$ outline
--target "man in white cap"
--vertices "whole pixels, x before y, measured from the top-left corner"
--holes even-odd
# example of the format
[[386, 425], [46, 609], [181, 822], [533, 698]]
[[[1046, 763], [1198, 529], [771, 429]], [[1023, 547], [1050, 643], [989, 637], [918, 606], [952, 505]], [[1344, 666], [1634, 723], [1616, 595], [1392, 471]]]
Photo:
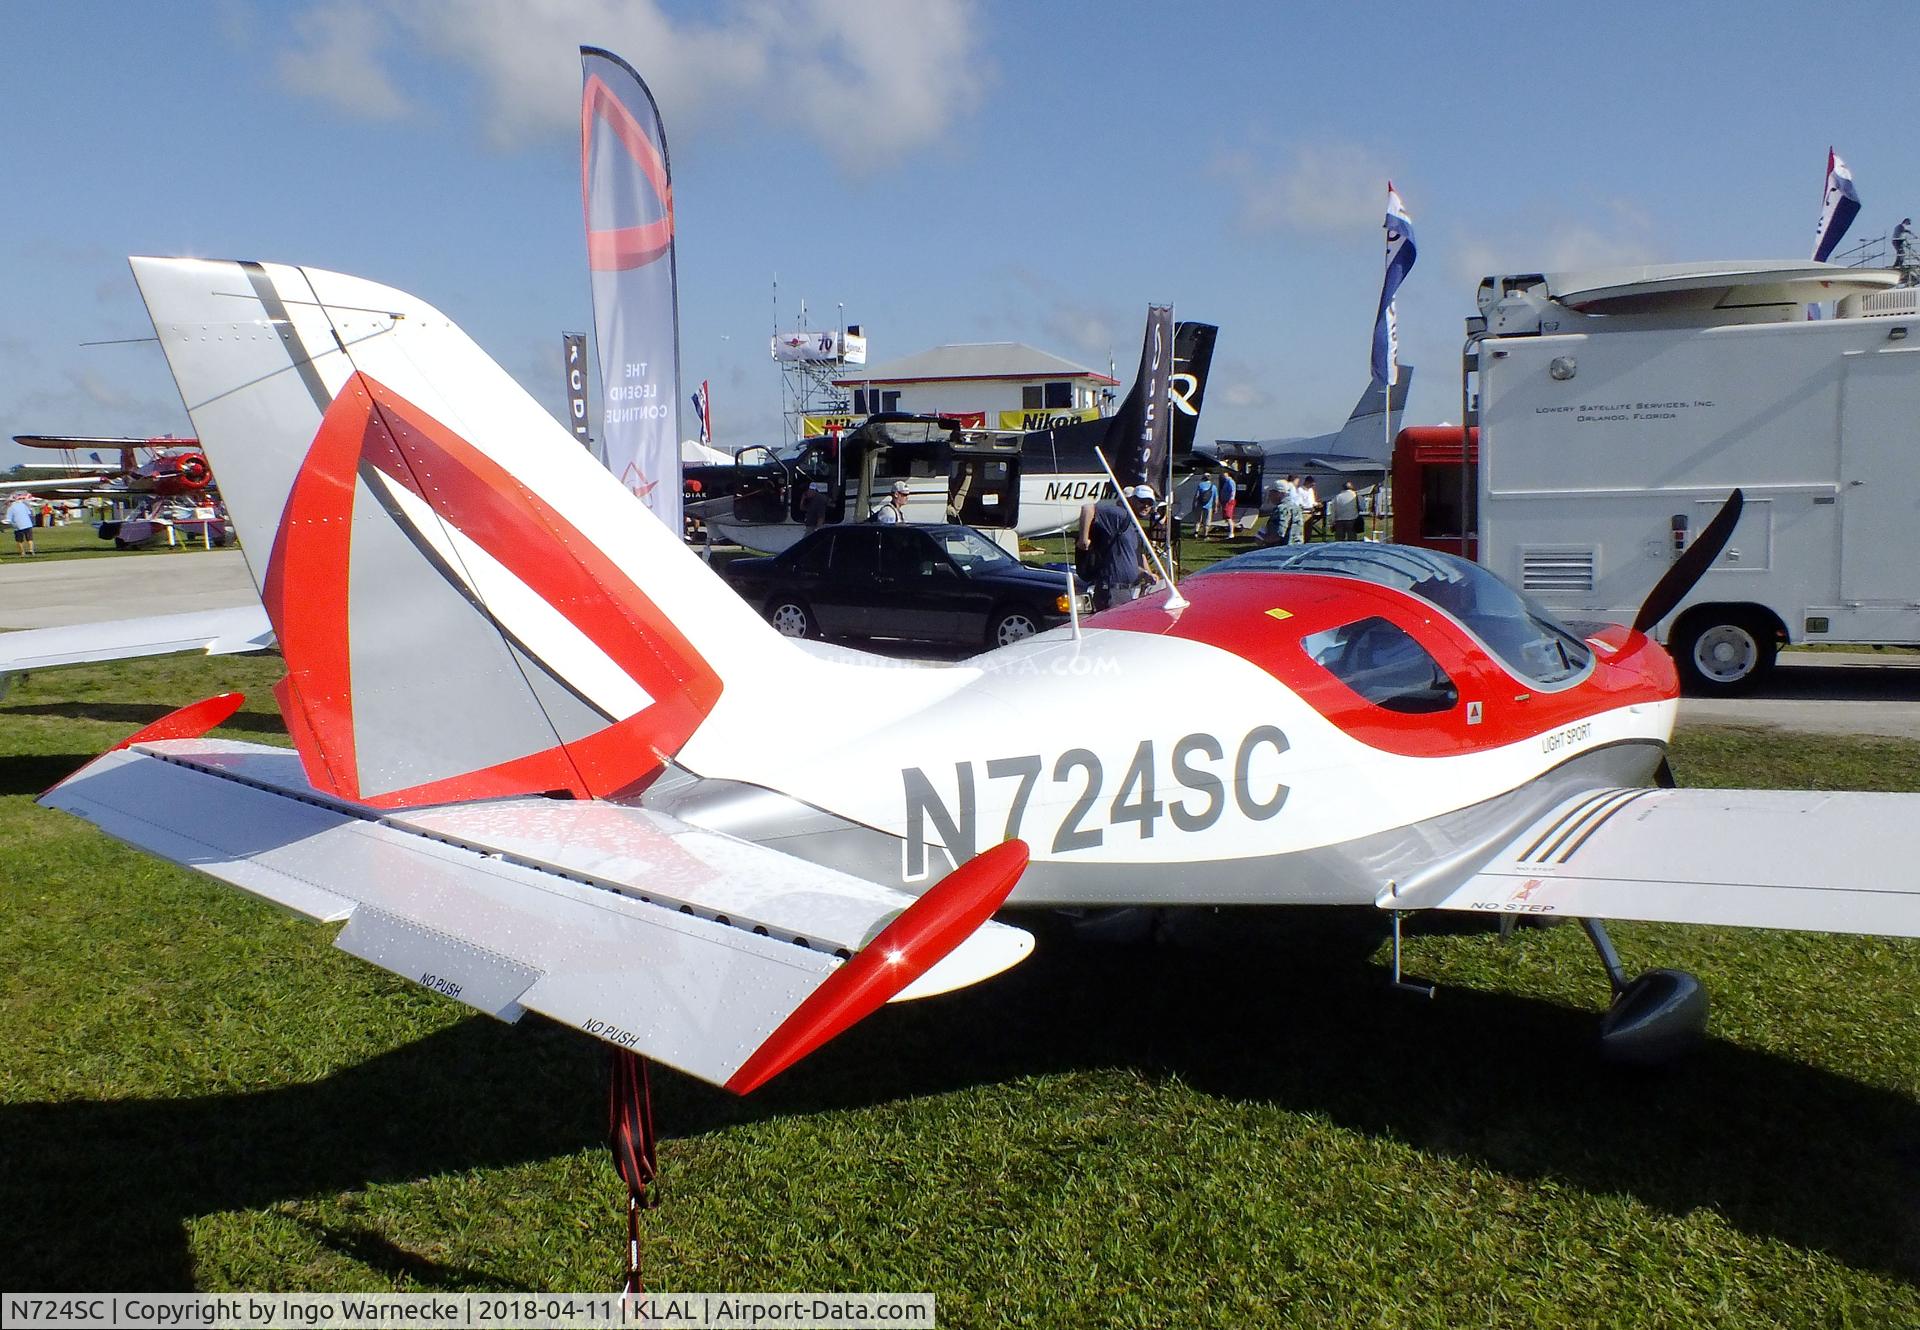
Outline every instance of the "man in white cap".
[[1157, 497], [1152, 487], [1142, 484], [1125, 490], [1129, 510], [1115, 502], [1083, 505], [1076, 547], [1083, 557], [1084, 575], [1092, 585], [1095, 611], [1103, 610], [1135, 599], [1146, 573], [1146, 548], [1141, 534], [1144, 524], [1151, 521]]
[[906, 524], [905, 508], [911, 493], [909, 486], [903, 481], [896, 481], [893, 485], [889, 501], [873, 514], [873, 520], [881, 524]]

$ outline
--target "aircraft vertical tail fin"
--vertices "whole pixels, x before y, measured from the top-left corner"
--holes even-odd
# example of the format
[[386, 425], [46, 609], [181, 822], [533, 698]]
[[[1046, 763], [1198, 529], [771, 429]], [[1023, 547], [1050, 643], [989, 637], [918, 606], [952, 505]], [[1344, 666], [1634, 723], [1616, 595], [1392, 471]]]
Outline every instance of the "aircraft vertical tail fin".
[[1363, 391], [1348, 419], [1323, 451], [1334, 455], [1369, 458], [1384, 463], [1390, 461], [1392, 431], [1391, 422], [1383, 420], [1383, 413], [1390, 412], [1396, 420], [1403, 417], [1405, 402], [1413, 375], [1413, 365], [1400, 364], [1398, 368], [1398, 378], [1390, 390], [1377, 380], [1371, 381]]
[[311, 781], [339, 797], [383, 807], [537, 792], [600, 797], [637, 789], [692, 737], [742, 664], [791, 649], [441, 312], [402, 292], [339, 273], [269, 264], [136, 257], [132, 267], [183, 397], [212, 465], [289, 666], [277, 695]]

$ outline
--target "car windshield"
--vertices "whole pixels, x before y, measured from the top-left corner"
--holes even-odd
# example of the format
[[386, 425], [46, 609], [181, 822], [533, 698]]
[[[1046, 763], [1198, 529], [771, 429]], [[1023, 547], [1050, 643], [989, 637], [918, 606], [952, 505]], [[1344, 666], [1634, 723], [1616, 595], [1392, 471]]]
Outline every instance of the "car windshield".
[[946, 554], [965, 571], [970, 572], [982, 567], [1011, 562], [1011, 557], [997, 545], [970, 527], [952, 527], [942, 529], [935, 533], [936, 539]]
[[1592, 651], [1580, 637], [1554, 619], [1550, 612], [1476, 564], [1440, 552], [1417, 547], [1366, 542], [1339, 542], [1330, 544], [1292, 545], [1251, 551], [1215, 565], [1201, 575], [1237, 571], [1282, 571], [1350, 576], [1417, 595], [1458, 620], [1514, 672], [1540, 685], [1568, 684], [1591, 667]]

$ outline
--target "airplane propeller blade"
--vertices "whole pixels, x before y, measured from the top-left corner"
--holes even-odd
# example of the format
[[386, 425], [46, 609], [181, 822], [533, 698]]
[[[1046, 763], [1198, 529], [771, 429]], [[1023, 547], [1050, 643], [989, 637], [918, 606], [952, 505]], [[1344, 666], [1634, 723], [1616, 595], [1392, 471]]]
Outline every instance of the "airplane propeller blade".
[[1645, 633], [1673, 610], [1721, 553], [1737, 524], [1744, 503], [1742, 491], [1736, 488], [1716, 516], [1670, 567], [1644, 600], [1632, 624], [1633, 631]]

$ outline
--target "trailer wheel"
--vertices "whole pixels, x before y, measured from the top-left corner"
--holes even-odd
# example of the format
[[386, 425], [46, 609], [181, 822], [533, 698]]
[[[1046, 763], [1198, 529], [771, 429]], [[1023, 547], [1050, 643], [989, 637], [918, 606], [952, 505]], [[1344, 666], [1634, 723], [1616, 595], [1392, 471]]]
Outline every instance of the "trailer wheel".
[[1706, 696], [1732, 696], [1749, 690], [1772, 671], [1778, 654], [1778, 639], [1772, 625], [1759, 615], [1736, 608], [1718, 609], [1707, 607], [1690, 614], [1674, 631], [1668, 643], [1687, 691]]

